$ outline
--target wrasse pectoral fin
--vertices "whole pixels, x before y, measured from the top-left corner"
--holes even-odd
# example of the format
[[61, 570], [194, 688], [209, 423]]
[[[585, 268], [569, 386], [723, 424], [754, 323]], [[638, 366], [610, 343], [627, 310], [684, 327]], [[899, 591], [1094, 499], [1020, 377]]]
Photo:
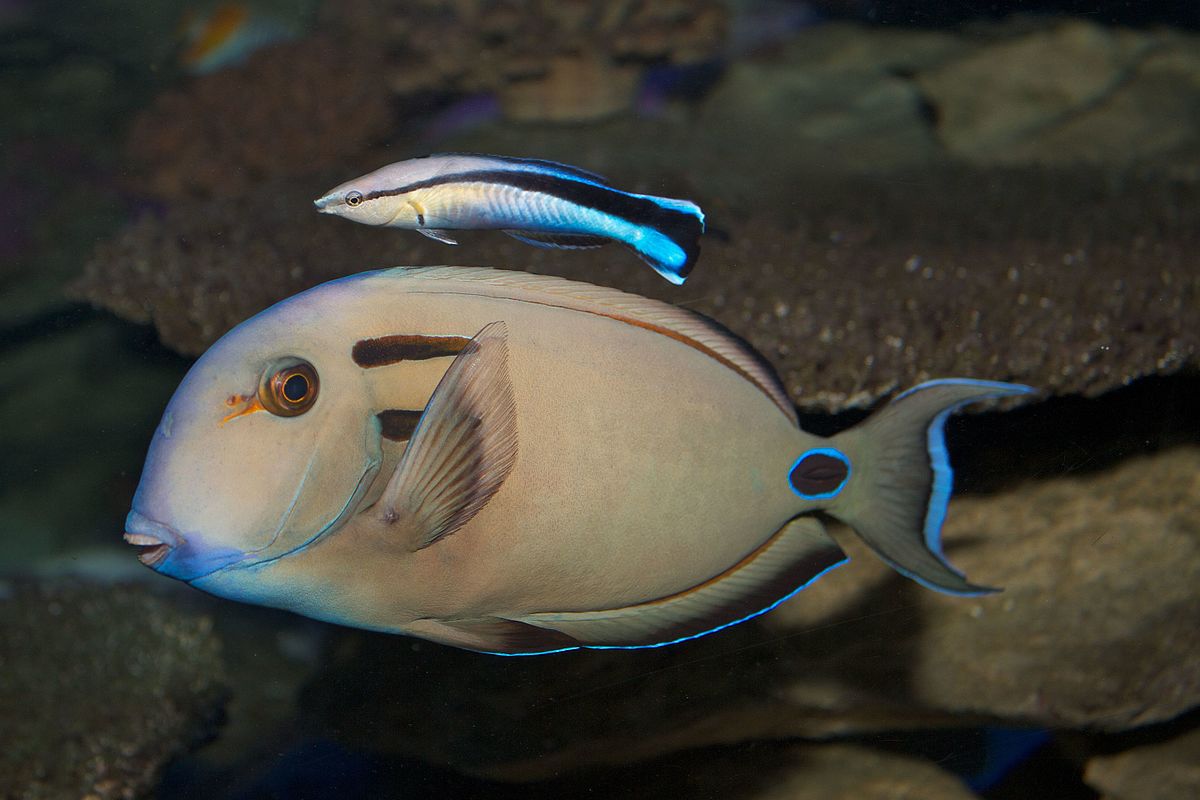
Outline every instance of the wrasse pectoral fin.
[[419, 620], [407, 626], [410, 633], [444, 644], [475, 651], [509, 655], [529, 655], [577, 649], [581, 644], [569, 636], [560, 632], [513, 620], [496, 617], [445, 620], [425, 619]]
[[697, 586], [674, 595], [628, 607], [588, 612], [536, 613], [520, 618], [534, 626], [551, 628], [578, 641], [584, 647], [631, 649], [664, 645], [702, 636], [747, 620], [769, 611], [833, 568], [845, 562], [845, 554], [825, 531], [820, 521], [807, 515], [789, 521], [761, 546], [724, 572]]
[[379, 502], [385, 522], [406, 521], [401, 530], [416, 530], [415, 551], [427, 547], [454, 533], [471, 519], [499, 489], [515, 463], [517, 452], [516, 406], [507, 366], [507, 328], [503, 322], [494, 322], [484, 327], [459, 353], [436, 387], [404, 453]]
[[515, 239], [534, 246], [546, 248], [571, 249], [588, 249], [600, 247], [612, 241], [604, 237], [588, 235], [555, 234], [516, 230], [506, 230], [503, 232]]
[[457, 245], [458, 241], [450, 236], [448, 232], [444, 230], [420, 227], [416, 229], [422, 234], [431, 239], [450, 245]]

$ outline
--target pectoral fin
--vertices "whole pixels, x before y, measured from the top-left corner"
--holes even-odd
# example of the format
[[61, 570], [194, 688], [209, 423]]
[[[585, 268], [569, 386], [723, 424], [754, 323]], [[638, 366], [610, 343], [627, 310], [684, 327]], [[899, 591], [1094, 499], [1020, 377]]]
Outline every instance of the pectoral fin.
[[518, 240], [531, 245], [544, 248], [575, 249], [588, 249], [600, 247], [612, 241], [603, 237], [590, 235], [556, 234], [517, 230], [505, 230], [504, 233]]
[[446, 230], [421, 227], [415, 229], [425, 236], [440, 242], [450, 245], [458, 245], [457, 239], [452, 238]]
[[516, 408], [507, 365], [507, 329], [502, 321], [485, 326], [457, 355], [440, 381], [417, 424], [403, 456], [380, 499], [383, 520], [412, 535], [412, 550], [425, 548], [460, 529], [496, 494], [515, 463], [517, 452]]
[[520, 616], [520, 620], [536, 628], [547, 628], [576, 641], [582, 647], [630, 649], [659, 646], [699, 637], [750, 619], [774, 608], [829, 570], [845, 562], [845, 554], [826, 533], [820, 521], [811, 517], [798, 517], [789, 522], [756, 550], [728, 570], [697, 586], [677, 594], [628, 607], [588, 612], [537, 613]]

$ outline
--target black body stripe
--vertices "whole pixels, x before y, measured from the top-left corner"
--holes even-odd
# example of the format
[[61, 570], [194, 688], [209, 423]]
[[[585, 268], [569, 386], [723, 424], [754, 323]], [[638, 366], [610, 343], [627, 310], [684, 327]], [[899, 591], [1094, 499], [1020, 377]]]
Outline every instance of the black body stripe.
[[660, 227], [679, 218], [696, 222], [696, 215], [661, 206], [650, 200], [638, 197], [613, 189], [558, 176], [510, 170], [482, 170], [443, 175], [409, 184], [395, 189], [374, 191], [365, 195], [365, 200], [402, 195], [412, 191], [453, 183], [486, 183], [509, 186], [526, 191], [541, 193], [640, 225]]
[[352, 349], [352, 357], [356, 364], [364, 368], [371, 368], [387, 366], [405, 361], [424, 360], [434, 358], [458, 355], [471, 340], [467, 337], [451, 336], [392, 335], [357, 341]]
[[505, 163], [531, 166], [544, 169], [555, 170], [583, 179], [607, 185], [609, 182], [607, 178], [596, 173], [571, 165], [544, 159], [529, 158], [475, 153], [436, 153], [414, 158], [413, 160], [437, 157], [445, 158], [464, 157], [482, 158]]
[[380, 412], [376, 415], [381, 425], [381, 433], [384, 438], [394, 441], [407, 441], [411, 439], [424, 410], [390, 409]]

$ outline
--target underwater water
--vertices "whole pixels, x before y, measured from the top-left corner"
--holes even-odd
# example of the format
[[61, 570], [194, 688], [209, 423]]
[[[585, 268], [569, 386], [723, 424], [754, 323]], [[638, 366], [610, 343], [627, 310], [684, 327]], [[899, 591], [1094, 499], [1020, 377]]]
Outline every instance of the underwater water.
[[[445, 0], [84, 1], [0, 3], [0, 798], [529, 797], [1151, 799], [1200, 796], [1200, 14], [1179, 4], [1067, 1], [947, 5], [883, 0], [687, 0], [452, 2]], [[372, 270], [440, 265], [461, 269], [351, 277]]]

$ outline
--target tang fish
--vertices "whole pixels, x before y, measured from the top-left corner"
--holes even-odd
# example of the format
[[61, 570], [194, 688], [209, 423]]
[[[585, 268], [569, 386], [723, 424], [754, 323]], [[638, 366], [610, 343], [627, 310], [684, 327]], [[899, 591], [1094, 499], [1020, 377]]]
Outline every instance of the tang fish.
[[674, 284], [683, 284], [699, 254], [698, 239], [704, 231], [704, 213], [690, 201], [627, 193], [614, 188], [601, 176], [567, 165], [541, 160], [465, 154], [440, 154], [395, 163], [338, 186], [314, 202], [317, 210], [367, 224], [414, 230], [446, 244], [457, 244], [450, 230], [498, 230], [534, 246], [576, 249], [597, 247], [612, 241], [629, 246], [658, 273]]
[[611, 289], [523, 273], [458, 266], [368, 272], [327, 283], [277, 304], [227, 333], [196, 362], [171, 399], [153, 439], [125, 530], [144, 564], [215, 595], [287, 609], [338, 624], [411, 635], [472, 650], [504, 654], [535, 654], [573, 649], [657, 647], [711, 633], [768, 611], [846, 559], [816, 512], [844, 520], [892, 567], [928, 587], [964, 596], [991, 591], [968, 582], [940, 554], [939, 534], [952, 486], [942, 424], [954, 408], [980, 399], [1026, 393], [1028, 386], [964, 379], [936, 380], [911, 389], [857, 427], [825, 439], [800, 430], [794, 406], [769, 366], [738, 338], [699, 314]]

